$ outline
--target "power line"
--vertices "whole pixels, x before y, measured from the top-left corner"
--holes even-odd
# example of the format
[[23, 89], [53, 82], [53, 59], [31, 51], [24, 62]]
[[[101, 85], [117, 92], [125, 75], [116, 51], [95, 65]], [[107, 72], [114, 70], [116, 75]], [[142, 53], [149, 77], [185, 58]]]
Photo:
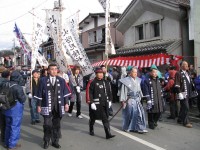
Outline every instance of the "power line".
[[8, 4], [0, 7], [2, 9], [15, 6], [21, 4], [23, 1], [24, 3], [24, 0], [20, 0], [22, 1], [17, 2], [13, 4], [12, 2], [12, 4]]
[[[0, 26], [14, 21], [28, 14], [29, 14], [30, 11], [32, 11], [32, 9], [27, 12], [13, 19], [6, 22], [0, 24]], [[49, 0], [45, 0], [45, 1], [36, 6], [35, 8], [38, 8], [39, 7], [48, 1]]]

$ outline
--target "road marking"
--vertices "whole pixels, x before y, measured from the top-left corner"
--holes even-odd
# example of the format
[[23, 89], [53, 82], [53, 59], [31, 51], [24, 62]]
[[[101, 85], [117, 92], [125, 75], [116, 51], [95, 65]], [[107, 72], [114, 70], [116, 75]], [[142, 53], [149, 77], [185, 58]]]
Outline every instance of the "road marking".
[[[129, 138], [140, 143], [149, 147], [156, 150], [167, 150], [163, 148], [153, 144], [149, 142], [144, 140], [132, 135], [118, 129], [112, 126], [110, 126], [111, 129], [116, 132]], [[81, 113], [81, 115], [85, 118], [89, 120], [90, 119], [89, 116], [86, 115]], [[103, 125], [102, 122], [101, 123], [98, 119], [97, 121], [94, 122], [99, 124], [102, 125]], [[77, 112], [75, 111], [73, 110], [73, 112]]]

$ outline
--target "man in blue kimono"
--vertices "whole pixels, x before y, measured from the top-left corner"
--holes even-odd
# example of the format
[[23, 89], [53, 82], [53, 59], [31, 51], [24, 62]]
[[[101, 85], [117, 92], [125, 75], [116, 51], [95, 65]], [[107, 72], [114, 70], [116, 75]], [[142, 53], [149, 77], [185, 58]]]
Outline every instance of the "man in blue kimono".
[[120, 97], [120, 101], [122, 102], [123, 108], [122, 114], [123, 118], [123, 124], [122, 129], [125, 131], [132, 131], [141, 133], [145, 133], [149, 131], [146, 130], [146, 124], [144, 110], [142, 105], [141, 104], [141, 99], [143, 96], [140, 85], [141, 81], [141, 79], [137, 77], [137, 68], [135, 67], [129, 67], [128, 74], [129, 72], [129, 76], [125, 78], [119, 80], [119, 81], [122, 85], [121, 84]]
[[59, 140], [60, 122], [62, 118], [62, 115], [69, 109], [68, 102], [68, 96], [72, 93], [69, 93], [68, 89], [67, 89], [65, 80], [57, 75], [58, 69], [56, 64], [51, 64], [48, 66], [48, 70], [49, 76], [45, 77], [43, 77], [40, 81], [38, 93], [38, 95], [34, 97], [38, 99], [38, 112], [39, 112], [43, 115], [44, 119], [43, 132], [44, 130], [44, 139], [43, 137], [44, 143], [44, 149], [47, 149], [49, 146], [50, 138], [52, 142], [52, 146], [56, 148], [62, 148], [59, 144]]

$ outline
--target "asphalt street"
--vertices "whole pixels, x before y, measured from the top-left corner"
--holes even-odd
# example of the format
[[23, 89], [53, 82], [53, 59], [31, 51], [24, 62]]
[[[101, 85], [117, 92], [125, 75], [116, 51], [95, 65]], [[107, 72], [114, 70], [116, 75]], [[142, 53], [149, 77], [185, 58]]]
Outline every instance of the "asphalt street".
[[[193, 128], [190, 129], [176, 123], [176, 120], [169, 120], [165, 118], [169, 115], [167, 111], [163, 115], [163, 121], [158, 123], [158, 127], [154, 130], [149, 129], [147, 128], [149, 132], [145, 134], [141, 134], [132, 132], [125, 132], [121, 130], [122, 121], [121, 114], [121, 110], [118, 114], [111, 122], [111, 133], [116, 135], [116, 137], [112, 139], [106, 140], [104, 130], [102, 125], [100, 121], [97, 121], [94, 128], [95, 136], [90, 136], [88, 130], [89, 130], [88, 123], [88, 107], [84, 99], [83, 99], [82, 104], [82, 109], [83, 119], [79, 119], [75, 117], [75, 110], [72, 117], [68, 117], [67, 114], [62, 118], [62, 137], [60, 140], [61, 149], [64, 150], [128, 150], [150, 150], [154, 149], [159, 150], [200, 150], [200, 119], [194, 117], [190, 118], [193, 124]], [[19, 142], [22, 145], [21, 150], [42, 150], [43, 143], [42, 136], [43, 138], [42, 123], [35, 125], [30, 125], [30, 115], [28, 106], [26, 101], [23, 120], [21, 128], [21, 138]], [[114, 103], [113, 107], [115, 113], [121, 105], [118, 103]], [[51, 146], [47, 149], [51, 150], [56, 149]], [[4, 149], [1, 142], [0, 150], [4, 150]], [[43, 121], [42, 115], [40, 120]], [[83, 97], [85, 97], [83, 92]]]

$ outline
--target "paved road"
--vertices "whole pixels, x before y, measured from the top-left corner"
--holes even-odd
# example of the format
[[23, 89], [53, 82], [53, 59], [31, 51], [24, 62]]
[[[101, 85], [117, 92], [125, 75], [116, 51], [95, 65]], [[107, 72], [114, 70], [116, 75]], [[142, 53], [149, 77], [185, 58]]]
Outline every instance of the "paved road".
[[[100, 121], [96, 122], [94, 129], [95, 131], [95, 136], [90, 136], [88, 133], [88, 107], [83, 100], [82, 107], [83, 119], [79, 119], [75, 117], [75, 113], [73, 113], [73, 117], [69, 117], [65, 115], [62, 120], [62, 138], [60, 141], [61, 146], [62, 146], [61, 150], [117, 150], [150, 150], [154, 149], [161, 150], [199, 150], [200, 144], [200, 119], [193, 117], [192, 121], [193, 123], [193, 128], [189, 129], [177, 124], [175, 120], [169, 120], [165, 119], [168, 113], [163, 114], [163, 121], [159, 123], [158, 127], [154, 130], [148, 129], [149, 133], [145, 134], [141, 134], [130, 132], [128, 133], [121, 131], [121, 112], [112, 120], [111, 125], [111, 132], [117, 136], [111, 140], [106, 140], [104, 130]], [[22, 145], [21, 150], [42, 150], [42, 144], [43, 146], [42, 138], [43, 134], [42, 129], [42, 123], [35, 125], [30, 125], [30, 117], [28, 105], [26, 103], [21, 131], [21, 138], [20, 142]], [[113, 104], [113, 108], [115, 112], [119, 108], [119, 104]], [[51, 145], [48, 150], [52, 150], [54, 149]], [[0, 145], [0, 150], [4, 150], [4, 148]]]

